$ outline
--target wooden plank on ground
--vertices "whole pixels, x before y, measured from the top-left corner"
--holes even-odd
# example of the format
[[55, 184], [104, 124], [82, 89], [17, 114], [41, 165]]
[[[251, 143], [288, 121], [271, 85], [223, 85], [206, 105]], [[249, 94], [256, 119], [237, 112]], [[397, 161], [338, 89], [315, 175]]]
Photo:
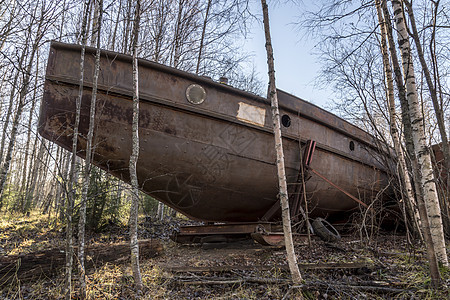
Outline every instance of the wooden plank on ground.
[[[175, 273], [180, 273], [189, 272], [193, 273], [198, 272], [225, 272], [235, 270], [247, 271], [256, 270], [264, 271], [265, 270], [273, 270], [275, 269], [288, 270], [288, 265], [255, 265], [251, 266], [237, 265], [226, 265], [224, 266], [206, 266], [194, 267], [188, 266], [176, 267], [172, 267], [166, 268], [166, 270]], [[371, 263], [365, 262], [353, 262], [351, 263], [307, 263], [299, 264], [299, 268], [302, 270], [335, 269], [352, 269], [371, 268], [375, 266]]]

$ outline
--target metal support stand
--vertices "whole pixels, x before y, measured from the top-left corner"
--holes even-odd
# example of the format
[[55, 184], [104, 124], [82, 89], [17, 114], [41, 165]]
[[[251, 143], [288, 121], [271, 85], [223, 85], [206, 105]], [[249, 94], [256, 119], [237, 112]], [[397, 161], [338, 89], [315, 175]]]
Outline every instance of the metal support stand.
[[[308, 171], [310, 163], [311, 163], [316, 144], [316, 141], [308, 140], [301, 160], [301, 164], [293, 193], [291, 193], [289, 198], [290, 206], [291, 219], [294, 223], [299, 221], [300, 215], [306, 220], [306, 215], [300, 203], [301, 196], [304, 196], [303, 184], [303, 180], [306, 182], [310, 177]], [[270, 219], [281, 209], [279, 199], [266, 213], [261, 220], [265, 221]]]

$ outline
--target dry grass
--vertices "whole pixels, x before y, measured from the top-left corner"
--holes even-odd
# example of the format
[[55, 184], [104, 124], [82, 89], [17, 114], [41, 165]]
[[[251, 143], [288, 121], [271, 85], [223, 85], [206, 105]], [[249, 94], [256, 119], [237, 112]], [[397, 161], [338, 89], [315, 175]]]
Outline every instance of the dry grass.
[[[438, 290], [431, 289], [424, 249], [419, 245], [413, 250], [406, 245], [404, 237], [398, 236], [382, 236], [367, 247], [367, 243], [360, 243], [356, 238], [345, 238], [341, 246], [346, 251], [341, 251], [325, 246], [321, 241], [315, 240], [311, 248], [307, 246], [298, 246], [296, 250], [301, 263], [321, 263], [365, 261], [375, 268], [363, 272], [348, 270], [310, 270], [302, 272], [307, 283], [320, 282], [322, 286], [307, 285], [302, 291], [306, 299], [449, 299], [449, 290], [444, 286]], [[182, 278], [200, 281], [212, 278], [219, 280], [250, 278], [289, 279], [289, 274], [285, 271], [275, 268], [268, 271], [249, 270], [241, 271], [190, 273], [172, 273], [166, 270], [171, 266], [272, 265], [286, 264], [284, 249], [258, 247], [248, 248], [203, 249], [198, 247], [180, 246], [166, 240], [164, 255], [141, 261], [141, 268], [145, 289], [142, 299], [282, 299], [288, 291], [289, 283], [270, 284], [243, 282], [232, 284], [187, 285], [182, 282]], [[10, 215], [4, 216], [0, 222], [0, 238], [2, 242], [2, 255], [8, 255], [31, 252], [65, 245], [63, 227], [56, 223], [51, 224], [45, 216], [34, 213], [27, 217]], [[87, 278], [88, 299], [135, 299], [134, 282], [131, 270], [127, 262], [119, 262], [95, 267], [88, 271]], [[22, 282], [16, 279], [0, 286], [0, 299], [63, 299], [64, 281], [63, 273], [49, 278], [43, 273], [41, 277], [32, 282]], [[393, 294], [379, 294], [369, 291], [351, 290], [339, 288], [335, 284], [362, 285], [368, 282], [378, 282], [387, 283], [389, 287], [401, 288], [408, 292]], [[126, 239], [126, 235], [104, 234], [92, 236], [91, 243], [102, 243]], [[442, 269], [442, 274], [447, 287], [450, 282], [450, 271]], [[74, 298], [78, 296], [76, 275], [74, 285]], [[293, 290], [290, 298], [294, 297], [298, 290]], [[13, 279], [15, 274], [9, 274]]]

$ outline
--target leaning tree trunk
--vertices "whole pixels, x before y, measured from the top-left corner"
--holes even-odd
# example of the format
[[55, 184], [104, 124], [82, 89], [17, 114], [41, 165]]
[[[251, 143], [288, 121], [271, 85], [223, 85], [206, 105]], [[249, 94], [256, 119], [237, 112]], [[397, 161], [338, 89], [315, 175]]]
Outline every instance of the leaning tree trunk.
[[280, 120], [276, 87], [275, 80], [275, 70], [274, 65], [273, 50], [271, 42], [269, 19], [268, 10], [268, 6], [265, 0], [261, 0], [266, 41], [266, 46], [268, 67], [269, 81], [269, 96], [271, 103], [273, 123], [273, 127], [275, 139], [275, 147], [277, 159], [277, 165], [279, 189], [279, 196], [282, 209], [283, 228], [285, 240], [285, 245], [287, 253], [287, 257], [293, 283], [299, 285], [302, 281], [302, 277], [298, 268], [296, 255], [295, 254], [292, 234], [288, 196], [287, 185], [284, 162], [284, 157], [280, 124]]
[[438, 260], [444, 265], [448, 267], [448, 260], [445, 245], [445, 240], [439, 202], [434, 177], [429, 148], [427, 146], [422, 112], [420, 107], [415, 80], [413, 63], [411, 54], [411, 50], [404, 15], [403, 8], [399, 0], [392, 0], [398, 35], [398, 43], [401, 53], [403, 70], [406, 81], [406, 88], [409, 107], [409, 114], [411, 118], [412, 128], [412, 133], [415, 151], [420, 172], [420, 181], [423, 187], [424, 195], [423, 195], [429, 218], [430, 230], [432, 239]]
[[138, 181], [136, 167], [139, 154], [139, 134], [138, 130], [139, 126], [139, 81], [137, 53], [138, 47], [138, 40], [140, 21], [140, 0], [136, 1], [133, 35], [132, 51], [133, 55], [133, 108], [132, 131], [132, 152], [130, 156], [129, 164], [130, 176], [132, 188], [131, 199], [132, 197], [132, 202], [130, 210], [130, 239], [131, 263], [136, 289], [138, 296], [141, 292], [143, 287], [139, 263], [139, 250], [137, 230], [139, 195]]
[[204, 41], [206, 29], [208, 22], [209, 13], [212, 2], [212, 0], [208, 0], [206, 9], [205, 16], [203, 24], [201, 38], [200, 42], [199, 51], [197, 59], [196, 74], [198, 74], [202, 57], [202, 52], [204, 44]]

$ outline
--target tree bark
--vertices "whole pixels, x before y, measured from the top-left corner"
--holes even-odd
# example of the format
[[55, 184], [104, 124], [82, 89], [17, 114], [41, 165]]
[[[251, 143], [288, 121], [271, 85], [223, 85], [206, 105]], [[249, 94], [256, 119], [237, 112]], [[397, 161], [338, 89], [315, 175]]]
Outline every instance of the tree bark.
[[62, 164], [64, 165], [64, 170], [62, 176], [64, 179], [59, 187], [58, 197], [60, 198], [59, 205], [59, 206], [56, 212], [56, 217], [60, 219], [59, 220], [63, 222], [64, 220], [64, 212], [69, 193], [68, 186], [70, 175], [71, 152], [67, 151], [65, 151], [65, 155], [64, 155]]
[[200, 65], [202, 56], [202, 52], [204, 44], [204, 41], [206, 29], [208, 22], [208, 18], [212, 0], [208, 0], [207, 5], [206, 11], [202, 29], [202, 33], [200, 43], [198, 56], [196, 70], [196, 74], [200, 73], [199, 72]]
[[[431, 243], [431, 237], [429, 231], [429, 226], [428, 217], [421, 196], [418, 197], [420, 206], [418, 210], [419, 215], [417, 215], [417, 210], [415, 210], [415, 202], [412, 185], [410, 179], [403, 150], [402, 148], [399, 134], [397, 130], [395, 117], [396, 115], [392, 72], [389, 60], [389, 55], [387, 47], [386, 38], [387, 33], [386, 26], [382, 13], [380, 1], [386, 1], [384, 0], [375, 0], [381, 32], [381, 44], [383, 59], [383, 64], [386, 76], [387, 90], [387, 96], [390, 119], [391, 133], [393, 138], [394, 146], [399, 161], [400, 175], [403, 182], [407, 200], [411, 205], [415, 213], [411, 216], [416, 220], [422, 220], [421, 224], [423, 228], [423, 236], [427, 247], [427, 252], [430, 268], [430, 272], [433, 285], [438, 287], [440, 280], [440, 275], [437, 261], [434, 250]], [[420, 234], [420, 228], [417, 229]]]
[[401, 52], [403, 71], [405, 77], [406, 83], [407, 98], [409, 106], [409, 114], [411, 118], [413, 143], [418, 164], [420, 171], [420, 183], [422, 184], [424, 193], [424, 200], [429, 218], [430, 230], [432, 240], [438, 261], [442, 263], [444, 266], [448, 266], [448, 260], [445, 245], [445, 241], [442, 221], [439, 203], [432, 167], [429, 146], [427, 148], [425, 132], [423, 124], [423, 117], [418, 98], [410, 45], [405, 21], [403, 8], [399, 0], [392, 0], [398, 35], [398, 44]]
[[180, 31], [182, 27], [182, 19], [184, 3], [185, 0], [178, 0], [178, 4], [177, 19], [175, 24], [173, 44], [172, 49], [171, 62], [171, 66], [177, 68], [178, 66], [180, 55], [180, 44], [181, 42]]
[[[81, 298], [86, 298], [85, 262], [84, 256], [85, 244], [86, 211], [87, 197], [89, 187], [91, 168], [91, 163], [93, 148], [93, 137], [95, 122], [96, 105], [99, 73], [100, 67], [100, 58], [101, 54], [100, 47], [100, 38], [103, 9], [103, 0], [96, 0], [95, 7], [95, 11], [94, 15], [97, 19], [94, 19], [93, 42], [96, 42], [96, 54], [93, 79], [92, 95], [90, 105], [89, 125], [87, 137], [86, 153], [84, 174], [83, 179], [81, 200], [80, 207], [80, 216], [78, 226], [78, 250], [79, 270], [81, 293]], [[84, 70], [80, 71], [84, 73]], [[82, 90], [80, 92], [82, 96]]]
[[24, 76], [21, 88], [19, 94], [18, 104], [17, 109], [14, 115], [10, 137], [4, 163], [0, 170], [0, 209], [2, 206], [2, 201], [4, 194], [4, 189], [10, 169], [12, 158], [12, 154], [14, 146], [18, 132], [19, 120], [22, 114], [25, 104], [26, 104], [25, 99], [28, 93], [31, 76], [31, 72], [33, 67], [34, 61], [34, 56], [35, 56], [40, 42], [43, 36], [41, 31], [43, 20], [44, 9], [42, 9], [42, 14], [40, 19], [38, 25], [36, 36], [34, 41], [31, 47], [29, 60], [26, 68], [24, 71]]
[[395, 100], [393, 79], [386, 39], [386, 25], [382, 14], [380, 1], [385, 1], [383, 0], [375, 0], [378, 18], [381, 34], [381, 49], [383, 60], [383, 66], [385, 74], [385, 79], [387, 88], [386, 93], [386, 98], [388, 103], [389, 113], [389, 118], [390, 130], [393, 141], [395, 153], [396, 152], [399, 165], [400, 178], [403, 184], [405, 197], [411, 212], [411, 216], [413, 219], [413, 225], [418, 234], [421, 236], [421, 233], [419, 225], [416, 221], [420, 221], [420, 217], [416, 208], [417, 204], [413, 193], [413, 189], [409, 175], [404, 153], [401, 144], [400, 136], [397, 128]]
[[424, 53], [417, 28], [414, 14], [413, 10], [412, 5], [409, 1], [403, 0], [406, 5], [408, 14], [410, 21], [412, 32], [412, 37], [414, 41], [423, 73], [425, 77], [432, 101], [437, 121], [439, 131], [441, 136], [442, 142], [442, 149], [444, 156], [444, 163], [448, 172], [450, 171], [450, 150], [448, 138], [445, 126], [444, 113], [437, 96], [437, 91], [436, 87], [433, 82], [428, 66], [425, 59]]
[[62, 152], [62, 148], [58, 146], [56, 146], [56, 153], [54, 161], [53, 169], [50, 182], [49, 181], [50, 189], [48, 194], [48, 198], [47, 196], [44, 201], [41, 205], [44, 209], [43, 208], [43, 213], [47, 213], [49, 211], [53, 201], [55, 200], [56, 194], [56, 189], [59, 182], [58, 176], [59, 162]]
[[[407, 10], [411, 25], [412, 32], [411, 35], [414, 41], [423, 73], [425, 77], [430, 94], [436, 118], [439, 131], [441, 136], [442, 144], [441, 148], [443, 153], [445, 170], [447, 171], [447, 180], [448, 178], [447, 187], [450, 182], [450, 150], [448, 136], [446, 131], [443, 107], [439, 102], [437, 90], [437, 86], [433, 82], [430, 71], [426, 62], [422, 46], [416, 24], [414, 13], [411, 2], [404, 0]], [[448, 221], [448, 214], [443, 220], [445, 230], [450, 235], [450, 224]], [[447, 207], [445, 202], [440, 204], [445, 213]], [[431, 55], [434, 55], [432, 46], [432, 42], [430, 45]], [[439, 2], [438, 0], [434, 4], [438, 9]], [[434, 40], [434, 30], [431, 39]], [[439, 76], [435, 78], [439, 81]], [[437, 68], [436, 64], [433, 68]], [[434, 61], [435, 57], [431, 60]]]
[[402, 72], [396, 50], [393, 34], [393, 27], [390, 20], [390, 14], [387, 5], [387, 1], [383, 0], [381, 3], [385, 24], [386, 22], [386, 30], [389, 47], [396, 85], [401, 106], [402, 123], [403, 127], [403, 132], [406, 148], [407, 158], [409, 158], [410, 164], [410, 171], [412, 175], [415, 190], [416, 198], [418, 204], [417, 209], [418, 209], [422, 225], [423, 235], [428, 248], [429, 248], [429, 256], [430, 262], [436, 261], [434, 247], [432, 242], [427, 243], [427, 240], [431, 242], [431, 235], [429, 227], [428, 215], [423, 200], [423, 188], [420, 183], [419, 169], [413, 143], [411, 119], [409, 113], [409, 106], [406, 95]]
[[133, 109], [132, 132], [132, 152], [130, 156], [129, 164], [130, 176], [132, 188], [131, 199], [132, 197], [132, 202], [130, 210], [130, 239], [131, 261], [136, 290], [138, 296], [142, 291], [143, 286], [139, 263], [139, 252], [137, 231], [139, 196], [139, 190], [136, 167], [139, 154], [139, 79], [137, 53], [138, 51], [138, 40], [140, 24], [140, 12], [141, 14], [140, 0], [137, 0], [136, 3], [134, 20], [133, 33], [132, 53], [133, 59]]
[[121, 12], [122, 8], [122, 0], [119, 0], [119, 4], [116, 21], [115, 22], [114, 28], [112, 36], [110, 43], [109, 42], [112, 51], [116, 50], [115, 49], [116, 39], [118, 28], [120, 17]]
[[33, 166], [32, 173], [30, 181], [31, 183], [27, 191], [26, 201], [30, 203], [29, 206], [34, 202], [34, 198], [36, 193], [36, 185], [38, 181], [38, 174], [40, 167], [43, 163], [42, 162], [44, 154], [45, 148], [45, 144], [44, 140], [41, 140], [41, 141], [38, 152], [36, 156], [36, 161]]
[[381, 4], [384, 17], [384, 21], [386, 22], [387, 36], [389, 47], [389, 51], [391, 55], [392, 64], [393, 68], [394, 76], [398, 92], [398, 96], [400, 101], [402, 118], [403, 132], [405, 141], [406, 149], [407, 154], [411, 161], [415, 160], [414, 145], [412, 139], [412, 131], [411, 120], [409, 114], [408, 115], [409, 107], [408, 102], [406, 96], [406, 92], [403, 80], [402, 72], [397, 54], [393, 35], [392, 26], [390, 19], [390, 14], [387, 5], [387, 0], [382, 0]]
[[129, 0], [127, 2], [126, 16], [124, 18], [125, 25], [124, 23], [125, 31], [123, 36], [122, 47], [122, 52], [127, 53], [128, 55], [129, 51], [128, 42], [130, 29], [131, 17], [131, 12], [132, 2], [133, 1]]
[[275, 146], [277, 161], [277, 166], [279, 189], [279, 196], [282, 209], [283, 228], [285, 240], [285, 245], [287, 253], [287, 258], [292, 278], [293, 284], [301, 284], [302, 280], [302, 277], [298, 268], [297, 259], [295, 253], [293, 241], [290, 216], [289, 201], [284, 162], [284, 157], [280, 124], [280, 120], [276, 87], [273, 51], [271, 40], [268, 9], [268, 6], [265, 0], [261, 0], [266, 44], [267, 57], [269, 81], [269, 92], [268, 96], [271, 102], [272, 115], [273, 121], [273, 128], [275, 140]]
[[98, 40], [100, 29], [101, 24], [100, 21], [100, 16], [99, 16], [101, 9], [101, 5], [100, 0], [91, 0], [93, 1], [94, 9], [94, 14], [92, 22], [92, 29], [91, 42], [90, 47], [94, 47], [98, 44]]
[[37, 55], [36, 66], [36, 70], [35, 77], [33, 94], [29, 117], [27, 127], [27, 135], [25, 148], [25, 152], [23, 168], [22, 173], [22, 183], [20, 187], [21, 190], [19, 194], [20, 194], [22, 207], [21, 208], [22, 212], [25, 213], [31, 208], [28, 204], [29, 204], [26, 197], [26, 187], [28, 183], [27, 180], [27, 176], [29, 172], [28, 165], [28, 160], [30, 148], [31, 134], [31, 129], [33, 117], [34, 109], [35, 111], [35, 106], [37, 101], [36, 96], [38, 80], [39, 66], [39, 55]]
[[65, 13], [67, 9], [66, 8], [66, 0], [64, 0], [62, 6], [61, 20], [59, 36], [58, 40], [62, 42], [63, 30], [65, 23]]
[[[2, 138], [0, 148], [0, 166], [3, 162], [3, 156], [6, 139], [11, 116], [13, 112], [14, 102], [16, 91], [18, 84], [18, 80], [23, 66], [22, 65], [26, 55], [27, 51], [24, 49], [18, 62], [17, 70], [14, 77], [10, 92], [8, 109], [6, 113], [6, 117], [2, 133]], [[25, 44], [28, 45], [28, 35]], [[31, 32], [31, 25], [30, 30]], [[0, 207], [1, 209], [1, 202]], [[30, 34], [30, 32], [27, 33]]]
[[76, 104], [75, 121], [73, 131], [72, 146], [69, 176], [68, 191], [66, 206], [66, 271], [65, 299], [70, 300], [72, 291], [71, 281], [72, 279], [73, 255], [73, 245], [72, 234], [73, 230], [72, 225], [73, 209], [76, 192], [75, 188], [75, 184], [77, 180], [76, 162], [77, 146], [79, 131], [79, 127], [81, 111], [81, 102], [83, 94], [84, 74], [85, 49], [87, 41], [87, 36], [86, 32], [87, 28], [87, 20], [89, 15], [90, 1], [87, 2], [85, 9], [82, 24], [81, 40], [82, 45], [80, 61], [80, 71], [79, 90]]

